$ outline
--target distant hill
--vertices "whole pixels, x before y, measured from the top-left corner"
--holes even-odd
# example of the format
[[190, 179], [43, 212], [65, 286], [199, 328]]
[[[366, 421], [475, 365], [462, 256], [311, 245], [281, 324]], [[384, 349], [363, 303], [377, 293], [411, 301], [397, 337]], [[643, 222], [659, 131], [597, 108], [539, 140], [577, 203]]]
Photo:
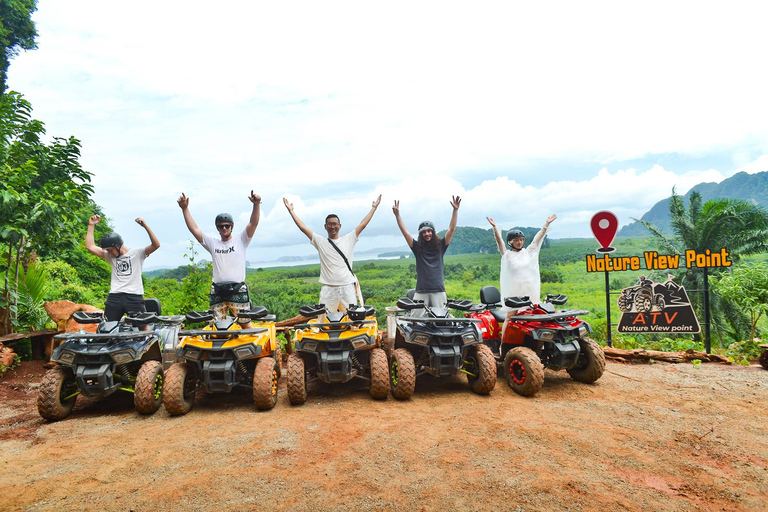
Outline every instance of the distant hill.
[[[699, 192], [704, 202], [713, 199], [719, 199], [723, 198], [744, 200], [768, 209], [768, 171], [752, 174], [741, 172], [719, 183], [701, 183], [695, 186], [683, 196], [686, 206], [693, 190]], [[670, 197], [655, 204], [641, 219], [656, 226], [664, 232], [671, 233], [671, 228], [669, 218], [669, 209]], [[634, 222], [622, 228], [617, 235], [621, 237], [638, 236], [647, 236], [650, 232], [639, 222]]]
[[[457, 227], [455, 231], [448, 249], [447, 254], [465, 254], [488, 253], [496, 253], [498, 250], [492, 228], [485, 229], [473, 227]], [[524, 233], [526, 240], [526, 246], [528, 246], [540, 229], [535, 227], [516, 227], [512, 229], [519, 229]], [[549, 248], [549, 240], [546, 236], [541, 248]], [[502, 240], [506, 240], [506, 234], [509, 230], [501, 230]], [[444, 237], [446, 231], [442, 231], [438, 233], [440, 237]]]

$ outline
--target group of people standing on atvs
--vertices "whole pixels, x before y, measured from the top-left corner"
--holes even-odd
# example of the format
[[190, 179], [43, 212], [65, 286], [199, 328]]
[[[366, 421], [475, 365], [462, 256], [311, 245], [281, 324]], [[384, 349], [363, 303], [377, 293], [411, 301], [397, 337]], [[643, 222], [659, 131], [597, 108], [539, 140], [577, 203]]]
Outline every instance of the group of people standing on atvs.
[[[359, 282], [352, 270], [354, 246], [382, 200], [379, 195], [359, 225], [342, 236], [340, 218], [332, 213], [325, 218], [326, 237], [314, 232], [298, 217], [291, 202], [283, 201], [297, 227], [308, 237], [320, 257], [320, 304], [300, 308], [308, 322], [294, 326], [295, 334], [286, 365], [289, 402], [304, 403], [311, 381], [346, 382], [356, 377], [369, 383], [373, 398], [385, 398], [390, 391], [398, 398], [407, 398], [413, 393], [417, 376], [427, 373], [438, 377], [466, 373], [472, 391], [487, 395], [495, 386], [498, 364], [504, 369], [509, 385], [522, 396], [536, 393], [543, 383], [543, 367], [566, 369], [576, 381], [593, 382], [602, 375], [605, 360], [599, 346], [585, 336], [591, 328], [577, 317], [586, 311], [555, 311], [554, 305], [565, 303], [564, 296], [550, 297], [540, 305], [539, 252], [543, 238], [556, 216], [552, 214], [527, 248], [521, 230], [508, 231], [505, 244], [497, 224], [489, 217], [501, 255], [501, 295], [494, 286], [481, 289], [481, 304], [447, 298], [443, 276], [443, 258], [455, 231], [461, 199], [456, 196], [451, 199], [452, 215], [445, 237], [439, 237], [432, 221], [420, 222], [416, 239], [409, 233], [400, 215], [399, 200], [392, 205], [396, 222], [416, 260], [416, 287], [397, 302], [399, 309], [388, 337], [381, 341], [373, 307], [363, 305]], [[61, 419], [70, 413], [78, 395], [106, 396], [117, 390], [134, 392], [137, 410], [150, 414], [163, 405], [172, 416], [190, 411], [197, 391], [228, 392], [237, 387], [251, 387], [257, 409], [271, 409], [277, 401], [278, 378], [282, 375], [282, 351], [276, 336], [275, 317], [262, 307], [252, 307], [246, 283], [246, 250], [259, 223], [261, 197], [251, 191], [252, 212], [244, 229], [235, 236], [233, 215], [222, 213], [215, 220], [218, 237], [201, 231], [189, 210], [189, 199], [183, 192], [178, 200], [187, 228], [212, 257], [212, 283], [209, 295], [209, 312], [189, 312], [184, 316], [162, 316], [158, 301], [145, 300], [141, 275], [144, 260], [161, 246], [144, 219], [135, 219], [149, 234], [150, 246], [130, 250], [117, 233], [109, 233], [96, 245], [93, 232], [101, 217], [94, 215], [89, 219], [85, 248], [111, 265], [111, 283], [103, 314], [78, 314], [75, 319], [81, 323], [99, 323], [95, 333], [68, 333], [57, 337], [64, 342], [51, 355], [57, 365], [46, 373], [38, 397], [38, 410], [45, 419]], [[206, 325], [199, 329], [181, 330], [183, 323]], [[462, 316], [453, 316], [451, 310], [464, 311]]]

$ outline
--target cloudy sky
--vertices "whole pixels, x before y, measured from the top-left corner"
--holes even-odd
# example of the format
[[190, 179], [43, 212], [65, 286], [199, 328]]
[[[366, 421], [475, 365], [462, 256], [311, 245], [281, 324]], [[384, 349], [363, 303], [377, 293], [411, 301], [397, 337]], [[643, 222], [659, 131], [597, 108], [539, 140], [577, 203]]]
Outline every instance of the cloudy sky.
[[766, 8], [759, 2], [397, 2], [185, 1], [37, 0], [38, 50], [20, 53], [10, 64], [8, 87], [24, 94], [51, 136], [75, 136], [83, 142], [81, 164], [94, 175], [95, 198], [131, 247], [146, 244], [146, 234], [132, 219], [144, 217], [163, 243], [145, 267], [181, 265], [190, 239], [176, 200], [183, 190], [191, 199], [190, 210], [204, 231], [215, 232], [213, 218], [221, 211], [232, 212], [240, 228], [248, 221], [250, 189], [263, 196], [262, 217], [247, 258], [256, 264], [287, 255], [311, 255], [315, 251], [292, 222], [281, 200], [288, 196], [307, 225], [320, 233], [326, 213], [339, 213], [345, 231], [354, 228], [380, 193], [383, 203], [358, 243], [358, 250], [404, 246], [390, 207], [399, 198], [402, 216], [414, 233], [420, 220], [432, 219], [439, 230], [448, 227], [451, 195], [462, 196], [459, 225], [489, 228], [485, 216], [492, 216], [502, 227], [539, 226], [550, 213], [558, 213], [551, 237], [592, 237], [588, 221], [597, 210], [611, 210], [623, 226], [669, 195], [674, 185], [681, 194], [702, 181], [719, 182], [737, 172], [768, 171], [768, 70], [764, 61]]

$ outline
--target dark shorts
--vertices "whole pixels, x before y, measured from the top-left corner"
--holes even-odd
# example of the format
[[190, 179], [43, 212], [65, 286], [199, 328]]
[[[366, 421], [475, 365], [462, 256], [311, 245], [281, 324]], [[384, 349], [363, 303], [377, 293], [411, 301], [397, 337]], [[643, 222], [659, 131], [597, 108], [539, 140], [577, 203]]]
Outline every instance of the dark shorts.
[[137, 312], [146, 312], [146, 308], [143, 296], [138, 294], [116, 293], [110, 293], [106, 299], [104, 313], [108, 321], [117, 321], [121, 319], [124, 314]]

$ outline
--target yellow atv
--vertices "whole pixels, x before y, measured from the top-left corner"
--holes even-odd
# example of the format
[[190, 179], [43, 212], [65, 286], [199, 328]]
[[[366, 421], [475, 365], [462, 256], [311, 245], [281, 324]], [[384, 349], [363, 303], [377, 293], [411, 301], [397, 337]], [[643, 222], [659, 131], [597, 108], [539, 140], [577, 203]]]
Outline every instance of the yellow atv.
[[[168, 413], [173, 416], [186, 414], [193, 406], [195, 394], [200, 388], [209, 393], [227, 393], [236, 387], [252, 388], [254, 403], [259, 410], [268, 410], [273, 408], [277, 401], [278, 378], [281, 371], [281, 350], [276, 338], [275, 315], [268, 315], [266, 307], [258, 307], [246, 312], [239, 312], [237, 318], [228, 316], [223, 319], [215, 319], [212, 311], [201, 312], [195, 311], [187, 313], [186, 318], [189, 323], [209, 322], [203, 329], [179, 331], [180, 340], [177, 352], [177, 362], [166, 371], [163, 404]], [[256, 327], [244, 329], [241, 324], [247, 323], [250, 319]]]
[[[312, 306], [301, 306], [299, 313], [312, 319], [308, 323], [295, 325], [294, 352], [288, 357], [287, 368], [287, 386], [289, 401], [293, 404], [303, 404], [307, 398], [307, 383], [317, 380], [327, 383], [345, 383], [356, 377], [369, 383], [371, 396], [375, 399], [385, 399], [389, 391], [389, 379], [387, 355], [379, 345], [378, 338], [378, 325], [373, 307], [350, 305], [346, 312], [326, 312], [324, 304]], [[325, 313], [325, 317], [321, 322], [317, 317]]]

